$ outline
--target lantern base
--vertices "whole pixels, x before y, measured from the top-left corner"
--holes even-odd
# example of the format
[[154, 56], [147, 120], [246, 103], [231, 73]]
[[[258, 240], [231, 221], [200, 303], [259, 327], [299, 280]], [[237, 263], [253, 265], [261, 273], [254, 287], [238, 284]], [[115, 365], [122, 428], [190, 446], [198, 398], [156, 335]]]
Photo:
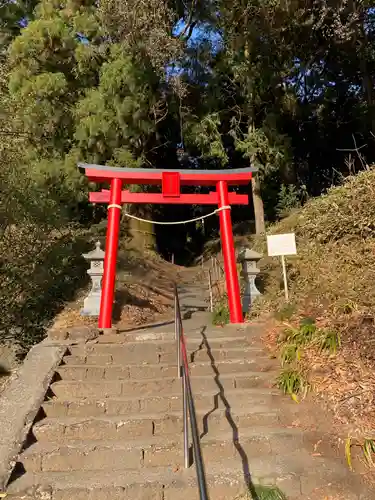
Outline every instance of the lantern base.
[[82, 316], [99, 317], [100, 312], [101, 294], [102, 293], [91, 293], [84, 301], [84, 306], [80, 313]]

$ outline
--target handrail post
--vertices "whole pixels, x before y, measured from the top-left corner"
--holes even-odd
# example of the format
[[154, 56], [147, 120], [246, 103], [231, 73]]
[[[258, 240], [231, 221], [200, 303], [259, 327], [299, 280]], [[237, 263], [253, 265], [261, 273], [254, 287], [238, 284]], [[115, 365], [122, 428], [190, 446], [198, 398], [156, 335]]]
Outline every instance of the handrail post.
[[211, 269], [208, 269], [209, 286], [210, 304], [210, 312], [212, 313], [214, 309], [213, 304], [213, 297], [212, 282], [211, 273]]
[[178, 378], [181, 378], [181, 351], [180, 344], [181, 332], [180, 328], [179, 311], [178, 297], [177, 290], [177, 285], [175, 285], [175, 336], [177, 351], [177, 374]]
[[174, 286], [175, 302], [175, 334], [177, 345], [177, 361], [179, 372], [179, 376], [182, 380], [182, 400], [183, 422], [183, 441], [184, 463], [185, 468], [190, 468], [189, 431], [189, 419], [191, 428], [191, 438], [199, 492], [199, 496], [200, 500], [209, 500], [207, 489], [205, 473], [196, 414], [189, 373], [188, 359], [185, 339], [183, 329], [178, 293], [176, 282]]

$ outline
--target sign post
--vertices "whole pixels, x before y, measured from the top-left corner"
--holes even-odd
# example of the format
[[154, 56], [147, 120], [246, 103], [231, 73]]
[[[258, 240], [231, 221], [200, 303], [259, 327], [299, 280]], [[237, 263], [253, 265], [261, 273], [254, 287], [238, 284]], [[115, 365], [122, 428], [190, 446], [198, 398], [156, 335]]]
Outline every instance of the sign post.
[[285, 296], [287, 303], [289, 300], [289, 293], [288, 286], [286, 269], [285, 256], [283, 255], [282, 254], [281, 258], [283, 274], [284, 284]]
[[275, 235], [271, 235], [267, 236], [268, 256], [280, 256], [281, 260], [283, 275], [284, 284], [285, 296], [287, 303], [289, 300], [289, 294], [287, 276], [286, 267], [285, 256], [290, 255], [296, 255], [297, 253], [295, 235], [295, 233], [286, 233], [288, 234]]

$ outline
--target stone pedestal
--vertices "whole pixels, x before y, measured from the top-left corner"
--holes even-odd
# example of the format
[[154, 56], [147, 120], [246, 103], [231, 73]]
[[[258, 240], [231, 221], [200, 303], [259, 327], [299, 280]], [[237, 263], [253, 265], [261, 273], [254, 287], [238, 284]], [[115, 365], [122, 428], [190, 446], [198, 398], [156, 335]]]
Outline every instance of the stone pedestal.
[[261, 295], [260, 291], [257, 289], [255, 281], [261, 270], [257, 268], [257, 263], [263, 257], [253, 250], [247, 249], [243, 249], [239, 254], [238, 260], [241, 263], [242, 269], [241, 273], [244, 278], [245, 282], [245, 290], [242, 302], [242, 306], [244, 314], [249, 312], [252, 304], [257, 297]]
[[104, 271], [104, 262], [105, 254], [101, 249], [100, 242], [97, 242], [95, 250], [83, 255], [90, 265], [90, 267], [87, 272], [91, 279], [92, 284], [89, 294], [84, 301], [84, 307], [81, 311], [81, 315], [98, 317], [100, 313], [101, 293], [101, 284]]

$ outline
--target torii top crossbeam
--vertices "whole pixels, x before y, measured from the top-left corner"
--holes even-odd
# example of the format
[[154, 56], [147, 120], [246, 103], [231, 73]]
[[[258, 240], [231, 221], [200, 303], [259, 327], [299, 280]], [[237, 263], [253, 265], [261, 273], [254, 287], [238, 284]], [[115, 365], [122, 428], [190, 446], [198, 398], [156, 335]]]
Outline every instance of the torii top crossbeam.
[[[115, 280], [121, 209], [123, 203], [148, 203], [193, 204], [200, 205], [209, 204], [218, 206], [218, 211], [220, 219], [220, 231], [221, 237], [231, 323], [243, 323], [243, 318], [238, 277], [237, 272], [230, 210], [232, 204], [248, 204], [248, 196], [228, 191], [228, 186], [241, 185], [248, 185], [256, 169], [251, 167], [242, 169], [202, 170], [170, 169], [122, 168], [79, 163], [78, 168], [92, 182], [110, 184], [110, 190], [90, 193], [90, 201], [94, 203], [108, 203], [108, 222], [102, 293], [99, 321], [99, 328], [104, 330], [110, 328], [112, 324], [112, 313], [114, 297]], [[122, 190], [123, 186], [132, 184], [161, 186], [161, 192], [149, 192], [133, 193], [127, 190]], [[209, 193], [181, 193], [181, 186], [202, 186], [217, 188]]]
[[253, 173], [258, 170], [252, 167], [239, 169], [206, 170], [168, 169], [130, 168], [113, 167], [79, 163], [78, 166], [81, 172], [85, 174], [90, 181], [101, 183], [102, 182], [108, 182], [114, 178], [121, 179], [124, 184], [160, 185], [162, 182], [163, 174], [175, 173], [179, 174], [180, 183], [182, 185], [216, 186], [219, 181], [223, 181], [230, 185], [245, 185], [249, 184]]

